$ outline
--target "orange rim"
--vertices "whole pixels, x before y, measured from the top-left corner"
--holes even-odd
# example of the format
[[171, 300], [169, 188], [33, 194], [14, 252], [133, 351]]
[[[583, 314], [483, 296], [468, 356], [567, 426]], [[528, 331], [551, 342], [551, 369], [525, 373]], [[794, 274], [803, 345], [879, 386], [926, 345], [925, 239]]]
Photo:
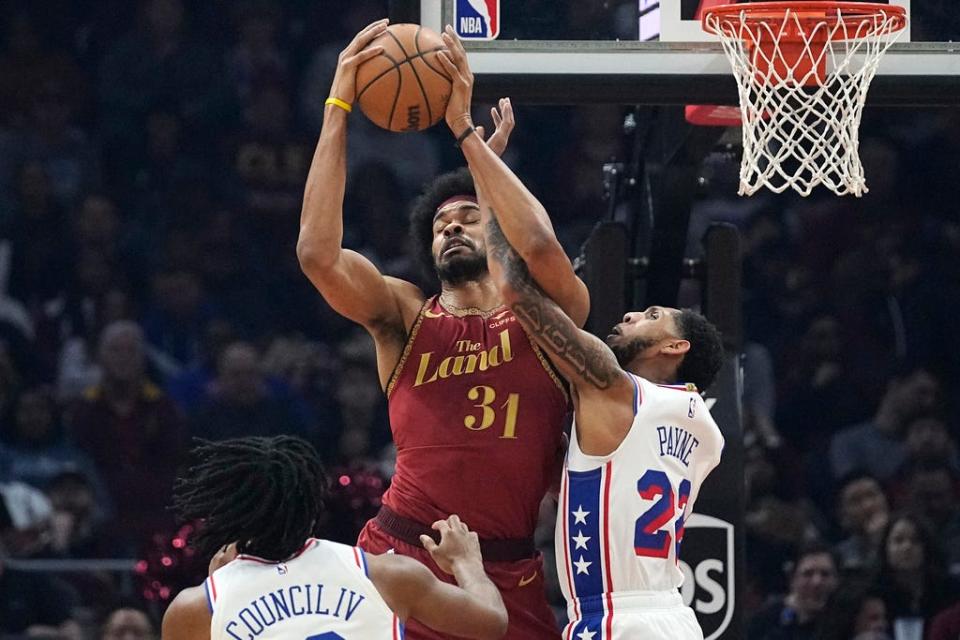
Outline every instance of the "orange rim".
[[[718, 24], [740, 23], [741, 19], [748, 26], [779, 21], [783, 20], [788, 12], [792, 13], [800, 23], [806, 26], [829, 21], [845, 23], [849, 27], [862, 23], [868, 23], [874, 20], [878, 14], [884, 15], [883, 29], [860, 34], [865, 37], [898, 32], [906, 26], [906, 10], [900, 6], [875, 3], [820, 1], [774, 1], [737, 4], [728, 4], [715, 6], [705, 10], [702, 16], [702, 27], [706, 32], [721, 36], [710, 24], [711, 17], [715, 16]], [[784, 40], [802, 42], [804, 33], [787, 30], [782, 35]], [[841, 28], [830, 32], [831, 36], [841, 33]]]

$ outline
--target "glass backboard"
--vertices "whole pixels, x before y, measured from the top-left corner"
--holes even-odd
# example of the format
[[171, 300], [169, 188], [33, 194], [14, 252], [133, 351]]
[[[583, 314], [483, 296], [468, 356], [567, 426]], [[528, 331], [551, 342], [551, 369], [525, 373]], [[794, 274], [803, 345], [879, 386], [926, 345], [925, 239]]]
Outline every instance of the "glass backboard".
[[[568, 0], [420, 0], [421, 23], [435, 29], [453, 23], [467, 43], [472, 67], [478, 78], [477, 93], [480, 98], [510, 95], [532, 102], [575, 103], [681, 104], [700, 103], [737, 104], [735, 83], [719, 43], [701, 30], [697, 16], [705, 4], [719, 4], [718, 0], [610, 0], [591, 2]], [[954, 0], [880, 0], [905, 7], [910, 17], [908, 29], [884, 56], [868, 96], [868, 105], [947, 105], [960, 103], [960, 41], [960, 14]]]

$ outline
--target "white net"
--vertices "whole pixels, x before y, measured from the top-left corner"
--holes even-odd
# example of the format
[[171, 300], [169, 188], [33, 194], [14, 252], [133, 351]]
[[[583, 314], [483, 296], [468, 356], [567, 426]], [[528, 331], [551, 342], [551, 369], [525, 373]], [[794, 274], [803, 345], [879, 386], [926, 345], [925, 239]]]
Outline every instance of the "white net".
[[719, 35], [736, 77], [742, 110], [743, 159], [741, 164], [739, 195], [751, 195], [764, 186], [779, 194], [790, 187], [806, 197], [820, 183], [838, 195], [860, 196], [868, 190], [858, 152], [858, 132], [868, 88], [883, 54], [895, 40], [904, 23], [902, 17], [880, 10], [849, 19], [835, 6], [813, 19], [809, 13], [788, 8], [759, 16], [744, 9], [733, 15], [709, 14], [704, 18], [704, 29]]

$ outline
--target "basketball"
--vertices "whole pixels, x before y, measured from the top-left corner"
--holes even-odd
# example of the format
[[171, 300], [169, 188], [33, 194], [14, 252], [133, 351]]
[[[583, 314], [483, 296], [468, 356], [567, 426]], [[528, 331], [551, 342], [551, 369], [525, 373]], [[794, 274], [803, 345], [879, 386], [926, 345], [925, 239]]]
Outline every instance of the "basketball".
[[389, 26], [385, 33], [373, 40], [368, 46], [383, 46], [383, 52], [363, 63], [356, 71], [357, 103], [365, 115], [378, 126], [396, 132], [424, 130], [442, 120], [451, 91], [451, 81], [437, 57], [439, 51], [446, 49], [439, 34], [417, 24], [399, 24]]

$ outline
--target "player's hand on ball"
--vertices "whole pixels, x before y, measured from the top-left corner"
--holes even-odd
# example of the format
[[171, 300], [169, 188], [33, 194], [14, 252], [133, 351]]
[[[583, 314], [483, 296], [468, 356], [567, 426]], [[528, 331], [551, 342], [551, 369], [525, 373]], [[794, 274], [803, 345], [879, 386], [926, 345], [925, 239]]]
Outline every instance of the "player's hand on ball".
[[455, 567], [458, 563], [467, 562], [483, 563], [477, 534], [469, 530], [467, 526], [454, 514], [444, 520], [439, 520], [432, 524], [432, 528], [440, 532], [441, 540], [439, 545], [435, 543], [433, 539], [425, 535], [420, 536], [421, 542], [431, 555], [441, 570], [452, 575]]
[[238, 554], [235, 542], [220, 548], [212, 557], [208, 569], [208, 575], [212, 575], [216, 570], [234, 560]]
[[460, 40], [451, 26], [447, 25], [441, 37], [448, 50], [439, 52], [438, 57], [445, 70], [449, 74], [452, 81], [451, 94], [445, 114], [445, 119], [453, 134], [457, 137], [472, 125], [471, 110], [472, 93], [474, 78], [467, 61], [466, 52]]
[[[495, 127], [494, 132], [486, 142], [489, 148], [500, 157], [505, 152], [510, 136], [515, 126], [515, 120], [511, 102], [509, 98], [501, 98], [497, 107], [491, 108], [491, 114]], [[477, 130], [481, 138], [484, 138], [484, 128], [478, 125]]]
[[384, 48], [380, 46], [368, 47], [366, 46], [384, 32], [388, 25], [388, 19], [385, 18], [372, 23], [360, 31], [339, 55], [337, 68], [331, 89], [330, 96], [352, 104], [356, 96], [356, 70], [365, 61], [381, 53]]

